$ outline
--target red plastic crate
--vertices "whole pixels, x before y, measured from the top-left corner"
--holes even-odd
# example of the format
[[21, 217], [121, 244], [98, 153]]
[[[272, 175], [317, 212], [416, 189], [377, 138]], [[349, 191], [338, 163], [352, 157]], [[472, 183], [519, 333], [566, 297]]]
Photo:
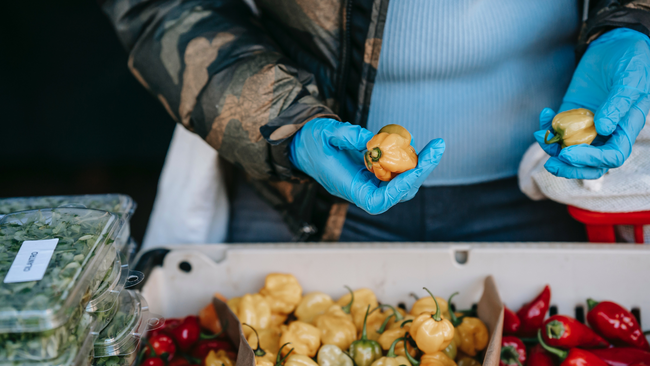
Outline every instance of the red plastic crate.
[[644, 238], [643, 225], [650, 225], [650, 211], [633, 212], [625, 213], [606, 213], [590, 211], [573, 206], [568, 206], [569, 213], [578, 221], [585, 224], [589, 241], [596, 243], [612, 243], [616, 242], [616, 238], [614, 225], [630, 225], [634, 226], [634, 232], [635, 242], [639, 244], [644, 244]]

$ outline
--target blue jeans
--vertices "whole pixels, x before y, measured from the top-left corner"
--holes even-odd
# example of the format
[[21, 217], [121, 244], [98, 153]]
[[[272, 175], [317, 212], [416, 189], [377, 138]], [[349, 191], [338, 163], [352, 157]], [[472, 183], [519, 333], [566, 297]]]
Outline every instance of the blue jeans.
[[[568, 241], [573, 242], [586, 241], [586, 234], [584, 226], [570, 217], [565, 206], [551, 201], [532, 201], [519, 191], [516, 178], [509, 178], [485, 183], [458, 186], [422, 187], [413, 200], [397, 205], [382, 215], [370, 215], [350, 204], [340, 240], [344, 242], [391, 241]], [[246, 183], [240, 180], [237, 191], [233, 198], [229, 231], [229, 242], [283, 242], [292, 241], [293, 237], [282, 221], [280, 215], [263, 202]]]

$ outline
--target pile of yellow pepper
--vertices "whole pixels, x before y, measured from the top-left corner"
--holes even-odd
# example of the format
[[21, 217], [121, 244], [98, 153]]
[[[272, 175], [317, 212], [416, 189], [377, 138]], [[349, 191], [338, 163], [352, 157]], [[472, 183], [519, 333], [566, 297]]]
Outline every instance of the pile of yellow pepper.
[[335, 301], [327, 294], [317, 291], [302, 296], [302, 288], [294, 275], [274, 273], [267, 275], [264, 286], [258, 293], [230, 299], [227, 304], [243, 325], [243, 331], [256, 356], [256, 366], [458, 366], [482, 365], [474, 357], [488, 345], [488, 331], [484, 323], [477, 318], [450, 312], [447, 300], [432, 295], [418, 299], [408, 313], [403, 309], [379, 303], [374, 293], [365, 288], [352, 291]]

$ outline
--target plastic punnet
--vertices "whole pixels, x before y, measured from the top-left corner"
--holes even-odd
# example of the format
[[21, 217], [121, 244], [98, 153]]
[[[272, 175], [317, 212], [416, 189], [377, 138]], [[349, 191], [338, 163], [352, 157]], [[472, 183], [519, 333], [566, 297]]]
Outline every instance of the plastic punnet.
[[[0, 340], [4, 337], [0, 351], [0, 366], [16, 366], [20, 365], [47, 366], [80, 366], [89, 365], [89, 361], [93, 356], [93, 345], [96, 335], [97, 320], [92, 316], [80, 309], [79, 315], [72, 318], [69, 324], [54, 330], [37, 333], [11, 334], [0, 334]], [[16, 334], [17, 338], [8, 337]]]
[[95, 357], [125, 356], [134, 353], [137, 349], [140, 343], [141, 338], [145, 335], [148, 330], [158, 327], [165, 321], [162, 318], [149, 313], [148, 306], [145, 299], [137, 292], [132, 290], [125, 290], [120, 295], [117, 306], [118, 310], [111, 323], [100, 332], [95, 342]]
[[110, 253], [106, 257], [107, 260], [112, 259], [112, 267], [102, 276], [98, 276], [101, 280], [93, 292], [93, 296], [85, 309], [89, 312], [99, 313], [106, 312], [110, 312], [114, 307], [117, 302], [119, 295], [123, 289], [135, 286], [144, 279], [144, 274], [138, 271], [129, 270], [129, 266], [126, 260], [126, 255], [123, 253], [118, 253], [115, 248], [112, 248]]
[[[35, 210], [5, 215], [0, 221], [0, 333], [10, 333], [41, 332], [58, 328], [67, 323], [74, 314], [85, 308], [92, 296], [92, 289], [95, 283], [97, 270], [101, 265], [123, 223], [117, 215], [100, 210], [73, 208], [58, 208], [52, 209]], [[5, 278], [21, 247], [26, 240], [44, 240], [47, 239], [59, 239], [41, 280], [34, 281], [9, 283], [4, 283]]]
[[0, 199], [0, 218], [5, 214], [28, 210], [64, 207], [69, 207], [88, 208], [111, 212], [120, 216], [125, 222], [121, 232], [117, 235], [116, 244], [119, 251], [123, 248], [127, 242], [130, 235], [130, 228], [129, 221], [137, 206], [135, 202], [130, 196], [121, 194], [99, 194], [95, 195], [48, 196], [4, 198]]

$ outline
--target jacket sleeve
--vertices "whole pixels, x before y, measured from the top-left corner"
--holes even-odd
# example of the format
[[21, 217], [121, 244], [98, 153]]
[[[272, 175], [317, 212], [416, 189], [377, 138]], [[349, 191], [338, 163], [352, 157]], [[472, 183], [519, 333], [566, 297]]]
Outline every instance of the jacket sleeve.
[[587, 6], [585, 10], [587, 16], [583, 23], [578, 44], [576, 50], [579, 59], [582, 56], [590, 43], [604, 33], [612, 29], [625, 27], [635, 30], [650, 36], [650, 0], [583, 0]]
[[253, 179], [298, 181], [306, 177], [292, 167], [288, 158], [288, 145], [294, 133], [308, 121], [317, 117], [339, 118], [319, 99], [318, 88], [312, 75], [296, 67], [282, 55], [261, 27], [252, 11], [243, 0], [100, 0], [100, 5], [113, 24], [121, 41], [129, 53], [128, 67], [141, 84], [156, 96], [172, 117], [197, 134], [218, 151], [222, 157], [244, 169]]

